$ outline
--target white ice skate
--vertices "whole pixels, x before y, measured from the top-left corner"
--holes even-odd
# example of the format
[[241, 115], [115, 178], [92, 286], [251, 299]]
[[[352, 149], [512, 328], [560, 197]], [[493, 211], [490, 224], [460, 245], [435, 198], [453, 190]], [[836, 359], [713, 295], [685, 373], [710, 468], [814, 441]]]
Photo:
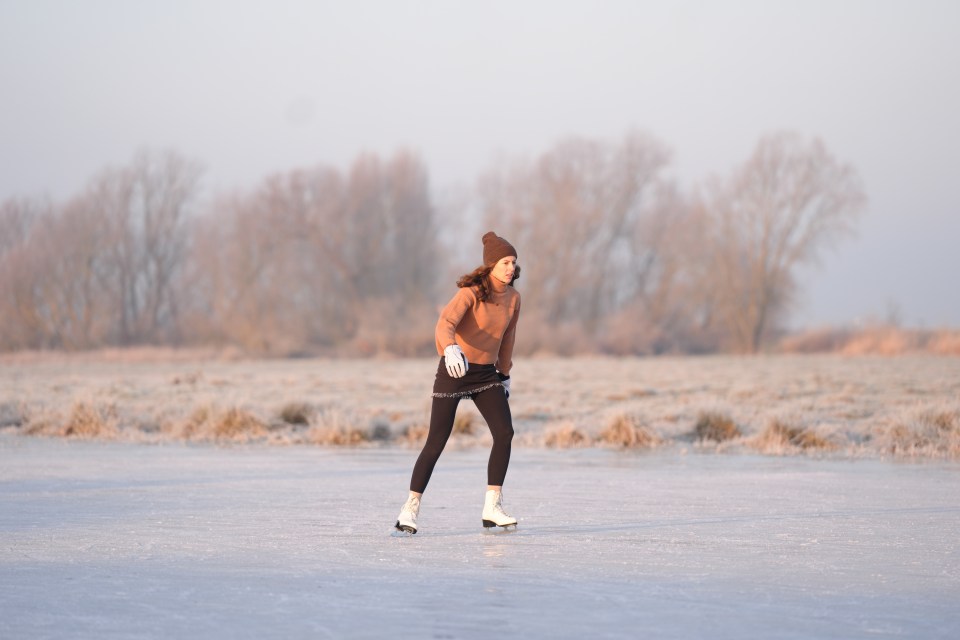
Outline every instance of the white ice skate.
[[402, 508], [399, 515], [395, 526], [397, 530], [413, 534], [417, 533], [417, 518], [419, 513], [420, 503], [420, 498], [415, 496], [410, 496]]
[[485, 502], [482, 514], [483, 527], [490, 528], [498, 526], [506, 528], [511, 526], [516, 527], [517, 523], [516, 518], [508, 515], [503, 511], [502, 504], [502, 492], [492, 489], [486, 491], [485, 498]]

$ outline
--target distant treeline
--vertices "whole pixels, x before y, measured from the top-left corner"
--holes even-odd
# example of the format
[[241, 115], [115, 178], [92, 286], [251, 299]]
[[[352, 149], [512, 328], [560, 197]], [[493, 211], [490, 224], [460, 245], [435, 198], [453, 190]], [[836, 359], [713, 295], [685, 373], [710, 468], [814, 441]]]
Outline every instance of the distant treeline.
[[255, 355], [425, 355], [431, 353], [437, 309], [452, 295], [458, 271], [479, 265], [481, 232], [492, 229], [518, 247], [523, 305], [517, 347], [519, 354], [646, 354], [760, 350], [777, 337], [797, 290], [796, 269], [853, 227], [865, 200], [856, 171], [832, 157], [821, 141], [783, 132], [763, 137], [750, 157], [728, 176], [707, 181], [684, 193], [669, 177], [669, 150], [653, 137], [632, 131], [616, 142], [568, 138], [532, 160], [500, 163], [482, 174], [471, 194], [439, 203], [431, 190], [427, 168], [415, 154], [403, 150], [388, 158], [363, 154], [346, 170], [321, 165], [271, 176], [249, 191], [202, 199], [202, 168], [176, 152], [143, 152], [125, 167], [104, 169], [78, 194], [64, 202], [12, 197], [0, 206], [0, 351], [35, 349], [87, 349], [146, 345], [236, 347]]

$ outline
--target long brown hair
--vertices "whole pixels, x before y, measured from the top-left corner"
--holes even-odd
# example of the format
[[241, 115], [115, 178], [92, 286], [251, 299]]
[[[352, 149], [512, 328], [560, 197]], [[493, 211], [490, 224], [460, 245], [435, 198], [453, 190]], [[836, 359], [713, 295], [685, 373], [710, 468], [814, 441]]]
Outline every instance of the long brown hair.
[[[496, 264], [492, 264], [478, 267], [473, 271], [460, 277], [456, 283], [458, 288], [473, 287], [477, 288], [477, 295], [479, 300], [484, 302], [488, 300], [490, 293], [490, 286], [489, 282], [490, 274]], [[509, 285], [513, 286], [514, 282], [519, 279], [521, 268], [516, 264], [513, 276]]]

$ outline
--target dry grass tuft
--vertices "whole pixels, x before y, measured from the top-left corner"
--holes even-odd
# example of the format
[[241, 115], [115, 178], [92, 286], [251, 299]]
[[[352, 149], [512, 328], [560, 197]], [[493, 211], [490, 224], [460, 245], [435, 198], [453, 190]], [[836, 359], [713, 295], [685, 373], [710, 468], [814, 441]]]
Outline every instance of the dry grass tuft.
[[476, 432], [476, 424], [475, 415], [472, 413], [458, 413], [455, 418], [452, 433], [454, 435], [474, 435]]
[[607, 445], [612, 445], [624, 448], [647, 448], [654, 447], [660, 444], [662, 440], [641, 424], [637, 417], [626, 415], [618, 415], [611, 422], [599, 435], [598, 441]]
[[201, 441], [246, 442], [265, 438], [269, 433], [269, 426], [253, 413], [247, 410], [235, 407], [224, 410], [208, 405], [203, 405], [195, 408], [184, 421], [163, 424], [161, 430], [166, 436], [177, 439]]
[[947, 355], [960, 356], [960, 331], [950, 331], [944, 330], [936, 333], [929, 341], [927, 350], [931, 353], [939, 355]]
[[946, 329], [936, 330], [925, 330], [907, 329], [894, 325], [880, 324], [854, 329], [826, 327], [788, 336], [779, 343], [779, 350], [788, 353], [840, 353], [844, 355], [884, 355], [891, 356], [909, 353], [926, 353], [940, 355], [960, 355], [960, 331]]
[[429, 426], [424, 423], [416, 423], [407, 426], [402, 432], [397, 441], [413, 446], [422, 446], [425, 441], [429, 431]]
[[116, 413], [112, 408], [96, 407], [84, 402], [79, 402], [74, 404], [69, 418], [63, 428], [63, 435], [70, 437], [87, 438], [113, 438], [117, 436]]
[[369, 434], [369, 439], [374, 442], [389, 442], [393, 436], [392, 432], [388, 424], [382, 423], [376, 423], [371, 428]]
[[199, 438], [206, 430], [206, 425], [213, 415], [213, 409], [209, 406], [200, 406], [193, 410], [186, 420], [179, 422], [166, 423], [162, 427], [162, 431], [166, 434], [178, 439], [190, 439]]
[[363, 430], [355, 427], [347, 427], [339, 428], [327, 426], [315, 426], [308, 431], [307, 436], [307, 441], [312, 444], [327, 446], [354, 446], [366, 443], [370, 441], [369, 434]]
[[869, 354], [888, 355], [899, 355], [916, 348], [916, 338], [911, 333], [892, 327], [878, 327], [871, 330], [864, 330], [850, 339], [843, 347], [840, 352], [844, 355], [864, 355]]
[[21, 429], [21, 434], [29, 436], [62, 436], [58, 426], [53, 418], [48, 415], [42, 417], [31, 415]]
[[284, 405], [280, 411], [280, 418], [286, 423], [292, 425], [305, 425], [309, 424], [315, 412], [314, 408], [306, 402], [291, 402]]
[[881, 437], [881, 444], [887, 452], [899, 456], [921, 456], [955, 458], [960, 458], [960, 410], [929, 410], [920, 414], [914, 419], [894, 425]]
[[267, 425], [252, 413], [248, 411], [234, 407], [216, 416], [212, 422], [210, 432], [213, 438], [219, 440], [235, 440], [243, 441], [265, 437], [268, 432]]
[[830, 327], [825, 327], [808, 330], [801, 333], [789, 335], [782, 339], [779, 345], [779, 350], [785, 353], [814, 353], [839, 352], [850, 339], [851, 335], [848, 330]]
[[960, 423], [960, 412], [956, 411], [933, 411], [926, 414], [923, 418], [942, 433], [956, 431]]
[[21, 403], [9, 402], [0, 403], [0, 429], [14, 427], [19, 427], [27, 422], [24, 408]]
[[565, 424], [555, 428], [547, 430], [544, 436], [544, 442], [545, 446], [564, 449], [588, 446], [590, 444], [590, 440], [586, 435], [571, 424]]
[[781, 455], [796, 449], [811, 450], [828, 450], [836, 448], [834, 444], [808, 429], [792, 426], [778, 419], [774, 419], [763, 432], [748, 441], [749, 445], [763, 453]]
[[80, 401], [74, 403], [65, 422], [59, 423], [54, 419], [40, 420], [29, 425], [25, 433], [32, 435], [47, 435], [88, 439], [111, 439], [117, 437], [118, 433], [116, 411], [112, 406], [102, 407], [95, 406], [86, 402]]
[[171, 384], [175, 386], [178, 385], [184, 385], [195, 386], [203, 377], [202, 372], [197, 371], [195, 372], [191, 372], [174, 376], [171, 380]]
[[715, 412], [700, 412], [694, 429], [694, 433], [697, 439], [702, 441], [709, 440], [717, 442], [722, 442], [736, 438], [742, 435], [740, 430], [729, 416]]
[[371, 435], [365, 430], [355, 426], [341, 413], [336, 411], [326, 411], [317, 417], [317, 422], [306, 432], [306, 441], [312, 444], [327, 446], [354, 446], [366, 443], [371, 440]]

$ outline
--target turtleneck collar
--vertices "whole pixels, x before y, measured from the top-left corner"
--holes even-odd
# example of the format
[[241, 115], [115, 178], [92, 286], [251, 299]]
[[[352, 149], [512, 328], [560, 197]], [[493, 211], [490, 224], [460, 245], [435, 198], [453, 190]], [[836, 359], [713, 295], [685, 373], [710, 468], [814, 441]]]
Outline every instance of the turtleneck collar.
[[489, 283], [491, 291], [495, 294], [500, 294], [504, 293], [509, 285], [504, 283], [491, 275], [487, 279]]

